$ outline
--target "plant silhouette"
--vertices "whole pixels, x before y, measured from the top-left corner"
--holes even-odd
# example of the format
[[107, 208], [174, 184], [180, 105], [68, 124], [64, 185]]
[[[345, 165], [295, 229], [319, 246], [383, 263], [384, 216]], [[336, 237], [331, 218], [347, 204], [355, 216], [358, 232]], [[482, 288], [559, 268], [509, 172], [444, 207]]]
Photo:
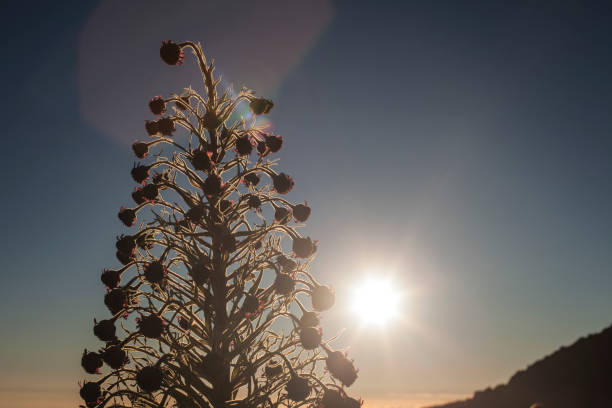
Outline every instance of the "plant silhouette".
[[243, 87], [236, 95], [230, 86], [219, 95], [220, 79], [214, 75], [214, 63], [208, 62], [199, 43], [163, 41], [160, 50], [161, 60], [176, 67], [184, 62], [186, 49], [191, 49], [201, 72], [205, 91], [202, 96], [189, 87], [180, 94], [152, 98], [148, 107], [157, 118], [144, 123], [150, 141], [135, 141], [132, 147], [135, 156], [150, 163], [135, 163], [130, 175], [138, 185], [133, 192], [134, 207], [121, 207], [117, 218], [126, 226], [139, 231], [116, 238], [116, 256], [122, 267], [103, 271], [101, 279], [108, 289], [103, 301], [113, 316], [94, 322], [94, 335], [105, 344], [98, 352], [83, 351], [82, 366], [87, 373], [101, 375], [81, 385], [80, 394], [87, 407], [257, 407], [304, 406], [358, 408], [362, 401], [349, 397], [344, 389], [357, 379], [357, 368], [344, 352], [332, 349], [319, 326], [319, 314], [332, 307], [336, 298], [331, 287], [318, 282], [308, 269], [318, 244], [295, 230], [311, 216], [308, 204], [293, 204], [282, 197], [294, 188], [292, 176], [276, 171], [274, 155], [283, 147], [283, 137], [269, 133], [257, 118], [270, 112], [275, 104]]

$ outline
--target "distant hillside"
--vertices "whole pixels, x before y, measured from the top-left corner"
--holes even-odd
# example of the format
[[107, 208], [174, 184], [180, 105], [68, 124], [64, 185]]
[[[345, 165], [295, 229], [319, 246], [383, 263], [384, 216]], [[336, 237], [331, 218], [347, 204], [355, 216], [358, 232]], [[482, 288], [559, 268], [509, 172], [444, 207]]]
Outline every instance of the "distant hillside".
[[561, 348], [552, 354], [534, 363], [527, 368], [514, 374], [508, 383], [481, 391], [477, 391], [472, 399], [438, 406], [430, 408], [529, 408], [536, 403], [540, 403], [543, 408], [612, 408], [612, 326], [599, 333], [583, 337], [570, 346]]

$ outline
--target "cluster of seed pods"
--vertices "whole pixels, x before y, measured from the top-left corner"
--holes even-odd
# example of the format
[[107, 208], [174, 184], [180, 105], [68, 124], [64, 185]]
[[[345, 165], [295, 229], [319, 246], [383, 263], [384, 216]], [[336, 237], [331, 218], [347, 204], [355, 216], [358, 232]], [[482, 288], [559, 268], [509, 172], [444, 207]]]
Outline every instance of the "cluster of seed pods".
[[81, 363], [87, 373], [100, 376], [82, 383], [80, 394], [88, 408], [109, 406], [194, 407], [267, 407], [312, 405], [323, 408], [359, 408], [362, 401], [349, 397], [344, 389], [357, 379], [357, 370], [344, 351], [333, 350], [320, 328], [320, 313], [329, 310], [336, 303], [333, 288], [319, 283], [308, 270], [318, 243], [296, 231], [312, 215], [308, 203], [291, 203], [284, 198], [294, 187], [293, 177], [274, 170], [275, 156], [283, 146], [283, 137], [270, 133], [257, 117], [268, 114], [275, 104], [245, 88], [235, 95], [230, 88], [219, 96], [213, 63], [208, 63], [199, 43], [163, 41], [160, 50], [161, 59], [171, 67], [183, 64], [185, 48], [192, 50], [200, 68], [206, 93], [203, 97], [190, 88], [168, 97], [154, 96], [148, 104], [154, 119], [146, 121], [143, 131], [149, 139], [132, 143], [132, 151], [141, 162], [135, 163], [130, 173], [136, 185], [131, 195], [134, 204], [120, 207], [117, 219], [130, 231], [117, 237], [114, 250], [121, 267], [103, 270], [101, 279], [107, 290], [103, 300], [111, 315], [103, 320], [94, 320], [93, 334], [104, 344], [98, 351], [83, 351]]

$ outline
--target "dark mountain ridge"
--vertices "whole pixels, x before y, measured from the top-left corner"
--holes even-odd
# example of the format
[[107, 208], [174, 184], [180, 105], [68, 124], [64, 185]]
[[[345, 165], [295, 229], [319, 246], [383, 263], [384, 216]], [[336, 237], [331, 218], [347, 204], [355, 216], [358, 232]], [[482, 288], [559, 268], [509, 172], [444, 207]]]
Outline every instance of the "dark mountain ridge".
[[513, 375], [508, 383], [476, 392], [471, 399], [436, 406], [431, 408], [529, 408], [536, 404], [542, 408], [612, 408], [612, 325], [599, 333], [589, 335], [581, 338], [571, 345], [563, 347]]

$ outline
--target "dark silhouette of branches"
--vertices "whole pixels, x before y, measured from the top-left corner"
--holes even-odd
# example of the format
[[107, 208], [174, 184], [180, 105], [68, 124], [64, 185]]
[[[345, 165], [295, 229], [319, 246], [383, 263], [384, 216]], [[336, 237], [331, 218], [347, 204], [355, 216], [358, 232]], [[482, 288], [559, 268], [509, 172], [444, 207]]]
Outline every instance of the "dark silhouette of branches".
[[[189, 88], [166, 99], [156, 95], [148, 104], [156, 119], [145, 122], [150, 141], [136, 141], [132, 146], [135, 156], [150, 163], [135, 163], [130, 175], [138, 185], [131, 195], [136, 206], [120, 208], [119, 219], [128, 227], [138, 226], [138, 232], [117, 237], [116, 255], [123, 267], [103, 271], [101, 278], [108, 290], [103, 300], [113, 316], [94, 323], [94, 335], [106, 344], [97, 352], [83, 352], [82, 366], [90, 374], [104, 372], [99, 379], [84, 383], [79, 393], [88, 407], [277, 407], [282, 406], [359, 407], [361, 402], [348, 396], [343, 389], [354, 382], [358, 372], [344, 352], [331, 349], [319, 327], [319, 313], [334, 306], [334, 291], [307, 272], [318, 243], [297, 233], [297, 227], [311, 216], [308, 204], [293, 204], [282, 197], [294, 187], [291, 176], [275, 170], [276, 160], [271, 159], [282, 147], [284, 138], [270, 133], [254, 119], [271, 111], [274, 103], [243, 87], [236, 95], [230, 87], [219, 94], [220, 79], [215, 76], [213, 63], [207, 60], [199, 43], [165, 41], [160, 48], [160, 57], [169, 65], [182, 65], [187, 48], [192, 50], [202, 74], [205, 96]], [[247, 105], [253, 114], [244, 119], [238, 110]], [[184, 129], [187, 137], [178, 137], [177, 130]], [[155, 155], [151, 150], [161, 148]]]

